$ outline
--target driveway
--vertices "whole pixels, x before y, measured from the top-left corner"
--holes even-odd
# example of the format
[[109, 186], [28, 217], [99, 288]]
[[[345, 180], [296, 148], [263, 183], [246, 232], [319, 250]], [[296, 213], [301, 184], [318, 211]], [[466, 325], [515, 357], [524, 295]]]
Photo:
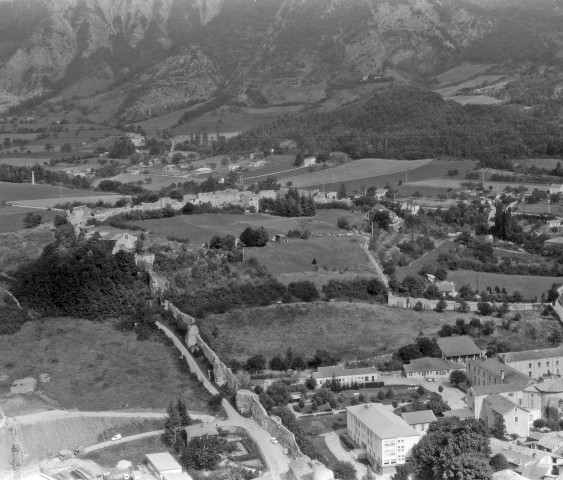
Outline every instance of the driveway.
[[339, 434], [336, 432], [332, 432], [324, 436], [326, 445], [336, 458], [340, 461], [345, 461], [349, 462], [353, 464], [356, 470], [356, 478], [362, 478], [367, 475], [367, 466], [357, 461], [350, 452], [346, 451], [342, 445], [339, 438]]
[[[444, 379], [433, 382], [421, 381], [421, 385], [428, 390], [432, 391], [441, 395], [444, 401], [446, 401], [452, 410], [467, 408], [467, 403], [461, 399], [466, 394], [451, 384], [447, 379]], [[444, 390], [440, 393], [438, 390], [439, 386], [442, 386]]]

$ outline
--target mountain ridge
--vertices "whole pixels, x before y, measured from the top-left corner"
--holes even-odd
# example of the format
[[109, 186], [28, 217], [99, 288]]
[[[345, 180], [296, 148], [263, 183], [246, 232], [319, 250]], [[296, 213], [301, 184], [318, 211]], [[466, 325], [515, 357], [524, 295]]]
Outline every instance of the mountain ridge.
[[[543, 7], [520, 0], [498, 1], [490, 0], [302, 0], [59, 0], [20, 0], [0, 5], [0, 75], [0, 111], [35, 97], [62, 99], [71, 97], [97, 108], [107, 106], [107, 112], [97, 115], [100, 120], [136, 121], [207, 100], [219, 94], [240, 102], [282, 104], [298, 100], [308, 104], [326, 97], [330, 79], [342, 74], [353, 74], [358, 78], [387, 75], [390, 71], [413, 81], [426, 81], [445, 69], [464, 61], [500, 62], [516, 58], [520, 63], [538, 59], [549, 63], [561, 49], [561, 39], [551, 30], [540, 32], [533, 22], [549, 17], [550, 10], [562, 14], [563, 0], [545, 0]], [[502, 59], [502, 50], [517, 38], [524, 39]], [[497, 52], [497, 59], [487, 51]]]

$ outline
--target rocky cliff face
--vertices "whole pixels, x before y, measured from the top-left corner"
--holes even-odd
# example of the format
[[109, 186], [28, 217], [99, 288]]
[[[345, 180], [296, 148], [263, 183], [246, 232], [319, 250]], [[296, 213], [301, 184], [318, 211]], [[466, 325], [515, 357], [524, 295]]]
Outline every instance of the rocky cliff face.
[[[163, 113], [211, 97], [219, 91], [233, 98], [249, 92], [251, 101], [290, 101], [295, 98], [321, 98], [329, 84], [329, 80], [342, 73], [358, 75], [384, 75], [392, 68], [411, 78], [427, 77], [464, 58], [464, 51], [503, 25], [512, 26], [505, 3], [495, 0], [56, 0], [20, 0], [0, 5], [0, 109], [37, 95], [52, 95], [90, 97], [101, 91], [116, 90], [110, 101], [119, 104], [118, 111], [122, 120], [136, 120]], [[510, 0], [512, 7], [520, 12], [526, 7], [524, 0]], [[563, 0], [549, 0], [550, 8], [558, 12]]]

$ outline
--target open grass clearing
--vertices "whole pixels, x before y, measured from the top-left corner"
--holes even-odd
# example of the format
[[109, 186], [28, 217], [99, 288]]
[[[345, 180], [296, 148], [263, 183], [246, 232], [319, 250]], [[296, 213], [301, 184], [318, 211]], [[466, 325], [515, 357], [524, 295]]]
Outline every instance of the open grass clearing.
[[303, 109], [302, 105], [289, 105], [287, 106], [274, 106], [261, 109], [253, 108], [232, 108], [224, 106], [210, 112], [201, 115], [197, 118], [172, 129], [171, 131], [174, 136], [195, 133], [205, 128], [208, 132], [209, 136], [215, 138], [217, 130], [219, 130], [219, 135], [229, 138], [247, 130], [272, 123], [281, 115], [294, 113]]
[[397, 267], [396, 272], [396, 276], [397, 280], [402, 281], [407, 275], [418, 275], [418, 273], [425, 264], [432, 264], [436, 262], [440, 254], [445, 253], [456, 249], [458, 245], [454, 242], [446, 240], [439, 245], [438, 247], [422, 256], [405, 267]]
[[[482, 181], [479, 179], [475, 180], [444, 178], [429, 178], [422, 180], [416, 180], [410, 183], [411, 188], [425, 187], [446, 188], [456, 189], [463, 188], [460, 183], [469, 181], [478, 182]], [[508, 186], [512, 188], [522, 185], [526, 187], [531, 191], [535, 189], [541, 190], [545, 190], [549, 187], [545, 184], [505, 182], [499, 182], [487, 180], [484, 183], [485, 190], [488, 190], [491, 185], [496, 192], [501, 192]]]
[[442, 86], [450, 84], [455, 84], [463, 82], [469, 79], [483, 74], [492, 67], [491, 65], [485, 64], [477, 64], [463, 63], [435, 77]]
[[206, 412], [209, 395], [197, 381], [192, 378], [187, 368], [173, 347], [162, 343], [136, 340], [136, 334], [117, 331], [110, 322], [95, 322], [71, 318], [53, 318], [25, 324], [18, 333], [8, 336], [0, 336], [0, 371], [8, 375], [11, 380], [32, 376], [37, 378], [41, 373], [48, 373], [52, 381], [39, 385], [42, 391], [66, 408], [77, 408], [83, 410], [93, 410], [154, 408], [161, 409], [180, 396], [184, 397], [190, 410]]
[[43, 165], [44, 162], [48, 162], [49, 158], [30, 157], [26, 157], [22, 156], [21, 157], [9, 156], [4, 157], [0, 156], [0, 164], [10, 165], [17, 166], [28, 166], [30, 167], [36, 165]]
[[[392, 352], [401, 346], [413, 341], [420, 334], [435, 334], [445, 322], [453, 325], [456, 317], [471, 317], [455, 312], [436, 313], [427, 311], [422, 312], [362, 303], [336, 302], [318, 302], [308, 304], [302, 303], [236, 310], [225, 314], [209, 316], [198, 322], [201, 331], [212, 347], [222, 359], [236, 358], [244, 362], [252, 354], [261, 354], [269, 359], [278, 354], [284, 354], [288, 347], [308, 358], [318, 349], [324, 349], [344, 359], [351, 359], [374, 356]], [[217, 327], [218, 336], [211, 335]]]
[[[356, 236], [352, 237], [317, 237], [306, 240], [296, 239], [290, 239], [288, 243], [275, 243], [271, 242], [264, 248], [247, 249], [246, 258], [254, 257], [258, 259], [259, 263], [265, 265], [272, 274], [281, 279], [292, 281], [292, 274], [310, 272], [309, 279], [313, 279], [317, 269], [321, 272], [320, 279], [329, 271], [353, 273], [367, 275], [375, 275], [375, 270], [369, 261], [362, 247], [365, 240], [361, 237]], [[316, 260], [316, 267], [311, 263]]]
[[558, 163], [561, 163], [561, 159], [555, 158], [532, 158], [530, 159], [519, 159], [515, 161], [518, 163], [530, 167], [534, 166], [538, 168], [551, 169], [555, 169]]
[[[489, 75], [485, 74], [475, 76], [459, 83], [452, 84], [438, 88], [439, 89], [434, 90], [445, 98], [454, 99], [456, 92], [462, 89], [477, 89], [485, 85], [490, 88], [494, 84], [496, 84], [506, 77], [503, 75]], [[508, 81], [502, 83], [507, 83]]]
[[23, 220], [26, 215], [31, 212], [41, 214], [43, 223], [52, 221], [58, 213], [63, 215], [65, 214], [61, 212], [38, 209], [15, 207], [4, 205], [0, 205], [0, 234], [3, 233], [24, 229]]
[[504, 286], [509, 294], [518, 290], [527, 301], [535, 297], [540, 301], [542, 293], [546, 293], [553, 283], [562, 283], [562, 277], [518, 275], [506, 275], [495, 273], [489, 273], [464, 270], [448, 271], [448, 280], [454, 282], [458, 288], [463, 285], [468, 284], [475, 290], [483, 291], [489, 287], [493, 289], [498, 286], [501, 290]]
[[150, 437], [114, 445], [101, 450], [95, 451], [82, 456], [81, 458], [94, 461], [101, 466], [108, 469], [115, 468], [118, 462], [122, 460], [128, 460], [134, 465], [143, 464], [147, 453], [155, 453], [169, 451], [161, 436]]
[[[225, 235], [230, 234], [238, 237], [246, 227], [258, 228], [263, 226], [272, 238], [274, 234], [287, 234], [288, 230], [297, 230], [309, 229], [313, 234], [340, 233], [344, 232], [336, 227], [337, 217], [343, 215], [352, 215], [349, 211], [335, 210], [319, 210], [316, 217], [291, 218], [274, 216], [260, 213], [254, 214], [213, 214], [191, 215], [179, 215], [175, 217], [132, 222], [133, 224], [141, 226], [154, 233], [165, 236], [172, 236], [184, 239], [189, 239], [193, 245], [199, 245], [210, 240], [213, 235]], [[256, 249], [251, 248], [245, 251], [249, 254]], [[357, 218], [360, 218], [360, 214], [356, 212]]]
[[295, 187], [307, 187], [315, 185], [340, 183], [342, 182], [392, 174], [409, 171], [428, 164], [432, 162], [432, 159], [414, 160], [410, 161], [406, 160], [396, 160], [369, 158], [357, 160], [335, 167], [324, 169], [284, 178], [285, 181], [291, 181]]
[[467, 104], [476, 105], [496, 105], [503, 102], [503, 101], [497, 98], [485, 95], [455, 95], [448, 98], [447, 96], [448, 100], [452, 100], [463, 105], [469, 105]]
[[550, 214], [559, 216], [563, 216], [563, 205], [557, 204], [552, 203], [548, 206], [546, 202], [534, 204], [519, 203], [515, 209], [516, 213], [529, 214]]

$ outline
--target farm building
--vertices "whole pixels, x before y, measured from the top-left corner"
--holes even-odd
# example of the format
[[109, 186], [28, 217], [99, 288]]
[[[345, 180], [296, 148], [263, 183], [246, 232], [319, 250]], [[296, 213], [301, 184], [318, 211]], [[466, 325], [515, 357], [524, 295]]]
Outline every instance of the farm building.
[[198, 175], [203, 174], [210, 174], [212, 171], [212, 169], [208, 167], [202, 167], [195, 170], [194, 169], [194, 173]]
[[563, 218], [559, 217], [554, 218], [556, 219], [548, 220], [547, 222], [547, 226], [550, 228], [559, 227], [563, 225]]
[[374, 197], [379, 200], [386, 197], [388, 190], [389, 189], [376, 189], [375, 194], [374, 192]]
[[470, 336], [464, 335], [466, 336], [458, 336], [438, 338], [437, 342], [442, 354], [442, 359], [447, 361], [464, 363], [470, 360], [480, 359], [482, 356], [482, 352], [476, 345]]
[[416, 215], [419, 211], [420, 210], [420, 206], [415, 204], [412, 204], [407, 202], [403, 202], [400, 207], [402, 211], [406, 212], [412, 215]]
[[552, 194], [558, 194], [563, 193], [563, 184], [550, 184], [549, 187], [549, 193]]
[[303, 166], [307, 167], [310, 166], [314, 165], [316, 162], [316, 158], [313, 156], [309, 156], [311, 157], [306, 157], [303, 161]]
[[563, 237], [559, 236], [560, 237], [555, 237], [547, 240], [543, 243], [547, 246], [554, 247], [559, 247], [563, 246]]
[[288, 237], [285, 235], [279, 234], [275, 234], [273, 238], [274, 243], [275, 242], [282, 243], [289, 243], [289, 237]]

